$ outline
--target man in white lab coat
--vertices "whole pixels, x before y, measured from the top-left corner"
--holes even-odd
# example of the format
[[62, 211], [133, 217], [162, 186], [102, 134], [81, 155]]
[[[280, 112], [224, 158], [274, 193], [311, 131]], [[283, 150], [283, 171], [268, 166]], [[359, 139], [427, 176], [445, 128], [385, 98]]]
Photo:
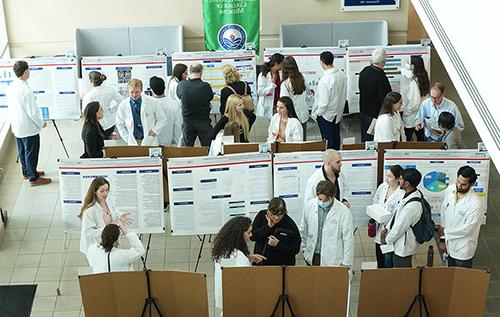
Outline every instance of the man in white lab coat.
[[463, 166], [458, 171], [456, 184], [447, 188], [442, 204], [440, 216], [440, 225], [436, 227], [440, 238], [440, 250], [449, 253], [448, 262], [448, 266], [455, 266], [459, 267], [472, 268], [472, 262], [477, 246], [479, 233], [484, 211], [477, 194], [473, 191], [472, 187], [477, 180], [477, 175], [474, 169], [469, 166]]
[[29, 179], [30, 186], [38, 186], [51, 183], [51, 178], [40, 177], [46, 174], [42, 171], [37, 171], [37, 167], [40, 147], [40, 130], [47, 125], [43, 120], [33, 92], [27, 82], [30, 75], [29, 67], [27, 61], [16, 61], [13, 67], [13, 70], [17, 77], [10, 85], [7, 91], [7, 101], [10, 115], [12, 131], [16, 138], [16, 142], [18, 150], [19, 160], [21, 162], [22, 172], [24, 179]]
[[308, 201], [305, 208], [301, 224], [299, 228], [302, 242], [300, 247], [303, 251], [305, 260], [308, 265], [335, 266], [351, 266], [353, 263], [353, 222], [351, 213], [347, 207], [335, 198], [335, 185], [330, 181], [324, 180], [319, 182], [316, 189], [317, 197]]
[[128, 91], [129, 97], [124, 100], [119, 104], [116, 119], [116, 127], [122, 139], [129, 145], [142, 145], [147, 146], [154, 145], [159, 145], [158, 138], [158, 133], [166, 123], [165, 113], [157, 105], [151, 97], [142, 94], [143, 87], [142, 82], [138, 79], [130, 79], [128, 83]]

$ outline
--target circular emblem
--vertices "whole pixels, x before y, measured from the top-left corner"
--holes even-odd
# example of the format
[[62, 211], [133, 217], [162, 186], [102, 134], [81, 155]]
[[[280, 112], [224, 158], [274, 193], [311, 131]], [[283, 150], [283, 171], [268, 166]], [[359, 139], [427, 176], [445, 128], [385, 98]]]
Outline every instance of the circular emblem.
[[221, 47], [227, 50], [237, 50], [243, 48], [245, 44], [247, 36], [245, 30], [240, 25], [236, 24], [226, 24], [219, 30], [218, 35], [218, 41]]

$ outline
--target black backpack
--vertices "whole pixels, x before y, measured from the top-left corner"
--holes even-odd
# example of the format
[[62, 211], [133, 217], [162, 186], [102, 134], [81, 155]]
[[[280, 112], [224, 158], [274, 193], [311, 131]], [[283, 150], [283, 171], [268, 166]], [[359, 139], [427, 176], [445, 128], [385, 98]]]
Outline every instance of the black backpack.
[[431, 209], [430, 205], [423, 195], [421, 191], [419, 190], [421, 197], [416, 197], [412, 198], [405, 203], [405, 205], [411, 202], [417, 201], [421, 203], [422, 208], [422, 212], [421, 216], [419, 220], [415, 225], [411, 227], [418, 243], [422, 244], [431, 240], [434, 236], [435, 228], [435, 224], [432, 218]]

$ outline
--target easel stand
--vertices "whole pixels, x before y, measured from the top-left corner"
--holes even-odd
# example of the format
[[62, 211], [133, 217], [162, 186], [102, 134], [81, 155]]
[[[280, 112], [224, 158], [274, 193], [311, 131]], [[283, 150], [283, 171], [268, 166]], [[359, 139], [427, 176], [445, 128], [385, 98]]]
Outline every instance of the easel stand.
[[163, 317], [163, 316], [160, 310], [153, 297], [151, 297], [150, 275], [150, 271], [151, 271], [146, 269], [145, 272], [146, 276], [147, 290], [147, 298], [145, 299], [145, 303], [142, 311], [141, 316], [144, 317], [147, 310], [149, 311], [149, 316], [151, 317], [152, 315], [152, 307], [154, 306], [155, 309], [159, 317]]
[[[140, 258], [143, 264], [143, 270], [146, 271], [147, 271], [147, 267], [146, 265], [148, 256], [149, 248], [150, 250], [150, 245], [152, 234], [149, 234], [148, 239], [147, 245], [146, 248], [145, 255]], [[141, 233], [140, 238], [142, 241], [142, 235]]]
[[54, 119], [51, 120], [54, 126], [59, 138], [66, 155], [68, 159], [70, 158], [67, 150], [62, 137]]
[[422, 293], [422, 278], [424, 267], [419, 267], [419, 282], [418, 289], [419, 287], [418, 293], [414, 298], [410, 306], [407, 311], [404, 315], [404, 317], [408, 317], [417, 301], [418, 301], [419, 305], [419, 316], [422, 317], [423, 315], [423, 307], [425, 310], [425, 316], [430, 317], [430, 316], [427, 305], [425, 301], [425, 297]]
[[63, 257], [61, 260], [59, 271], [58, 287], [56, 289], [57, 296], [61, 296], [60, 286], [62, 281], [63, 271], [64, 266], [66, 262], [69, 246], [69, 245], [71, 238], [71, 233], [67, 231], [65, 231], [64, 235], [64, 239], [63, 243], [64, 247]]
[[277, 301], [271, 314], [270, 317], [275, 317], [279, 306], [281, 303], [281, 317], [285, 317], [285, 304], [287, 305], [292, 317], [295, 317], [295, 315], [289, 300], [289, 296], [286, 294], [285, 287], [285, 274], [286, 266], [281, 266], [282, 280], [282, 289]]
[[194, 272], [198, 272], [197, 271], [201, 257], [202, 250], [205, 242], [206, 237], [205, 233], [201, 239], [198, 235], [198, 237], [201, 241], [201, 245], [200, 246], [198, 255], [196, 263]]

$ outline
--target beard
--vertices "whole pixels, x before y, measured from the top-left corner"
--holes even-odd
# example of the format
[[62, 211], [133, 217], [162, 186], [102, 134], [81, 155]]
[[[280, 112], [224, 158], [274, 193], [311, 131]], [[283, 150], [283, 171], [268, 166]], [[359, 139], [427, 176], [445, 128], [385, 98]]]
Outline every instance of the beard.
[[457, 185], [456, 190], [458, 193], [467, 193], [469, 191], [470, 187], [466, 189], [462, 188], [460, 189]]

